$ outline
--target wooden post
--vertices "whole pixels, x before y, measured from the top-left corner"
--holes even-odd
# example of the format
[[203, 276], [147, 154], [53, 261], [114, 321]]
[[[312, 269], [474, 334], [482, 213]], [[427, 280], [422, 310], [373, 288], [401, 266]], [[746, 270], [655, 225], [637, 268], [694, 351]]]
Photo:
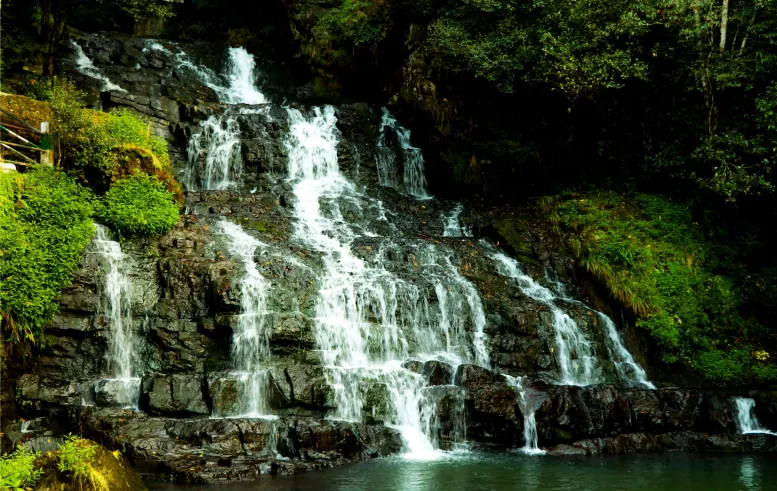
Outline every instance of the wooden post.
[[41, 122], [40, 127], [40, 131], [42, 135], [40, 147], [45, 151], [40, 153], [40, 161], [41, 165], [49, 166], [53, 166], [53, 152], [49, 134], [49, 122]]

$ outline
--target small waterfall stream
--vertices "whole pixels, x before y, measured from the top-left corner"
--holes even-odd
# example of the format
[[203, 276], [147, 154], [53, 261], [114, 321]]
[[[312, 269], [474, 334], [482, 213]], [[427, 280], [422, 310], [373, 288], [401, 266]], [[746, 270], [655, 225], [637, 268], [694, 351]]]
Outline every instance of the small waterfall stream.
[[521, 450], [524, 453], [531, 455], [541, 455], [546, 454], [544, 450], [539, 449], [538, 444], [538, 434], [535, 416], [537, 407], [535, 401], [530, 401], [524, 388], [520, 377], [513, 377], [507, 374], [503, 374], [508, 384], [515, 389], [518, 395], [517, 402], [519, 408], [523, 416], [523, 431], [524, 445]]
[[[187, 147], [188, 158], [184, 177], [184, 181], [188, 189], [223, 190], [236, 188], [240, 183], [240, 177], [243, 167], [240, 142], [240, 130], [235, 111], [228, 109], [225, 112], [211, 116], [200, 124], [200, 131], [190, 138]], [[212, 88], [222, 102], [232, 105], [241, 104], [263, 104], [269, 101], [256, 87], [256, 64], [253, 56], [241, 47], [228, 48], [228, 55], [224, 75], [225, 84], [212, 71], [194, 64], [183, 54], [177, 55], [180, 65], [190, 68], [204, 84]], [[156, 42], [149, 48], [167, 50]]]
[[71, 44], [75, 52], [75, 60], [76, 69], [81, 73], [86, 76], [101, 82], [101, 91], [105, 92], [112, 91], [126, 92], [126, 90], [114, 83], [95, 66], [90, 58], [85, 53], [82, 47], [75, 41], [71, 40]]
[[460, 216], [463, 211], [463, 204], [457, 204], [448, 216], [444, 218], [443, 222], [444, 226], [443, 233], [443, 237], [468, 237], [472, 235], [472, 232], [470, 228], [462, 225], [460, 221]]
[[745, 397], [733, 397], [735, 411], [734, 412], [737, 419], [737, 425], [740, 433], [745, 434], [768, 434], [777, 436], [777, 432], [770, 431], [762, 426], [755, 413], [755, 403], [754, 399]]
[[[401, 125], [385, 106], [382, 110], [382, 118], [377, 147], [376, 161], [380, 185], [394, 188], [399, 190], [403, 189], [409, 195], [422, 199], [429, 199], [425, 174], [424, 158], [421, 150], [411, 144], [411, 131]], [[391, 133], [395, 134], [399, 148], [401, 161], [397, 161], [397, 154], [392, 150], [389, 138]], [[403, 181], [400, 185], [398, 166], [401, 162]]]
[[246, 233], [239, 225], [223, 220], [217, 224], [217, 233], [227, 238], [229, 252], [243, 263], [244, 275], [240, 280], [241, 306], [232, 340], [231, 361], [233, 370], [230, 375], [236, 377], [239, 414], [216, 414], [216, 416], [243, 417], [267, 417], [272, 415], [268, 398], [269, 390], [269, 372], [261, 366], [270, 356], [269, 341], [270, 329], [266, 321], [267, 311], [266, 305], [269, 283], [259, 272], [255, 263], [255, 255], [258, 248], [265, 245]]
[[593, 346], [580, 329], [576, 322], [555, 303], [556, 297], [550, 289], [544, 287], [522, 271], [519, 264], [513, 259], [500, 252], [495, 252], [492, 256], [500, 274], [513, 280], [522, 292], [529, 297], [547, 306], [553, 317], [553, 325], [555, 337], [555, 353], [560, 375], [558, 383], [562, 385], [575, 385], [582, 386], [595, 384], [604, 381], [600, 365]]
[[137, 409], [140, 390], [138, 340], [134, 330], [132, 313], [133, 289], [128, 273], [128, 261], [118, 242], [111, 240], [107, 228], [95, 223], [95, 234], [93, 242], [96, 252], [99, 257], [104, 276], [100, 285], [101, 298], [99, 320], [108, 330], [108, 349], [106, 353], [107, 370], [113, 377], [97, 382], [103, 386], [110, 386], [118, 405]]
[[557, 305], [558, 301], [574, 303], [596, 313], [605, 328], [605, 344], [610, 358], [622, 383], [629, 385], [651, 389], [656, 388], [647, 378], [645, 371], [639, 366], [626, 348], [612, 320], [604, 314], [593, 310], [581, 302], [568, 297], [562, 285], [557, 285], [558, 294], [544, 287], [522, 271], [518, 262], [501, 252], [496, 252], [492, 256], [500, 274], [512, 279], [524, 294], [548, 307], [553, 317], [553, 326], [555, 333], [555, 354], [560, 373], [559, 384], [585, 386], [604, 382], [604, 375], [593, 345], [573, 319]]

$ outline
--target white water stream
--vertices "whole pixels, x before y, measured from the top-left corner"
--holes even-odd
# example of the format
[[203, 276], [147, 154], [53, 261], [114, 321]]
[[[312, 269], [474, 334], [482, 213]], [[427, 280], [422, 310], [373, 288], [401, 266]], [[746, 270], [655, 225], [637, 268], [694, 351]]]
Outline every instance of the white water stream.
[[[421, 150], [411, 144], [411, 134], [410, 130], [402, 126], [385, 106], [382, 110], [382, 117], [377, 145], [376, 161], [380, 185], [406, 191], [409, 195], [422, 199], [427, 199], [431, 197], [427, 191], [427, 187], [423, 154]], [[389, 139], [391, 134], [395, 134], [400, 153], [399, 157], [392, 148]], [[399, 182], [399, 164], [402, 164], [402, 183]]]
[[737, 425], [740, 433], [745, 434], [768, 434], [777, 436], [777, 432], [770, 431], [762, 426], [755, 413], [755, 402], [753, 398], [739, 397], [733, 399], [735, 406], [735, 414], [737, 418]]
[[266, 245], [247, 234], [239, 225], [225, 220], [218, 223], [215, 231], [226, 239], [229, 253], [242, 263], [244, 274], [239, 283], [241, 296], [239, 313], [236, 326], [233, 333], [231, 355], [232, 372], [229, 374], [236, 379], [239, 413], [235, 414], [216, 414], [217, 417], [272, 417], [268, 398], [270, 378], [268, 370], [263, 365], [270, 356], [269, 342], [270, 334], [270, 327], [266, 321], [267, 313], [267, 295], [270, 283], [261, 275], [256, 266], [255, 257], [259, 248]]
[[503, 374], [508, 384], [515, 389], [518, 394], [517, 402], [524, 419], [523, 424], [523, 431], [524, 445], [521, 450], [524, 453], [531, 455], [541, 455], [547, 453], [538, 447], [538, 434], [535, 416], [536, 408], [534, 402], [529, 400], [523, 387], [521, 378]]
[[477, 290], [454, 267], [449, 257], [430, 245], [415, 251], [416, 265], [424, 270], [431, 281], [438, 301], [437, 311], [428, 303], [422, 287], [409, 283], [389, 271], [384, 249], [379, 250], [375, 260], [366, 260], [353, 253], [353, 242], [361, 236], [375, 236], [346, 223], [340, 210], [340, 202], [348, 201], [361, 207], [367, 199], [339, 171], [336, 148], [339, 138], [334, 107], [312, 108], [308, 116], [295, 109], [288, 109], [291, 125], [286, 143], [289, 157], [288, 172], [296, 198], [294, 238], [308, 248], [322, 253], [324, 264], [316, 307], [316, 345], [321, 351], [329, 382], [334, 390], [337, 409], [329, 417], [340, 420], [360, 421], [374, 399], [388, 399], [386, 422], [400, 431], [409, 458], [434, 458], [440, 454], [435, 448], [434, 398], [426, 397], [424, 377], [403, 367], [403, 361], [410, 359], [426, 360], [437, 359], [455, 366], [465, 361], [488, 365], [488, 356], [484, 342], [485, 316]]
[[93, 79], [100, 81], [102, 85], [101, 90], [102, 92], [113, 91], [126, 92], [126, 90], [114, 83], [95, 66], [90, 58], [85, 53], [82, 47], [75, 41], [71, 39], [71, 44], [75, 52], [75, 59], [76, 69], [81, 73]]
[[[541, 285], [522, 271], [518, 262], [498, 250], [492, 256], [500, 274], [513, 280], [523, 293], [529, 297], [547, 306], [553, 317], [553, 325], [555, 340], [554, 352], [560, 374], [558, 384], [585, 386], [604, 382], [604, 377], [599, 359], [591, 342], [575, 321], [558, 305], [559, 301], [576, 303], [588, 309], [583, 303], [566, 296], [562, 287], [559, 294]], [[622, 383], [651, 389], [655, 389], [654, 385], [647, 380], [646, 373], [637, 363], [625, 347], [611, 319], [603, 313], [594, 311], [600, 318], [606, 331], [605, 341], [610, 359], [614, 364]]]
[[463, 204], [457, 204], [448, 216], [443, 218], [443, 237], [468, 237], [472, 236], [472, 230], [468, 227], [462, 225], [460, 221], [460, 216], [463, 211]]
[[138, 340], [134, 330], [132, 313], [133, 289], [128, 273], [128, 259], [122, 251], [120, 244], [110, 238], [108, 230], [103, 225], [95, 224], [94, 248], [99, 257], [103, 275], [100, 285], [100, 303], [99, 320], [108, 331], [108, 349], [106, 353], [107, 368], [112, 377], [108, 380], [116, 392], [116, 400], [124, 407], [137, 408], [140, 390]]
[[[200, 124], [200, 131], [191, 137], [187, 145], [187, 165], [185, 171], [184, 181], [188, 189], [223, 190], [235, 188], [239, 185], [243, 168], [240, 139], [240, 128], [236, 117], [239, 113], [228, 109], [222, 113], [211, 116]], [[180, 66], [189, 68], [206, 85], [214, 90], [222, 102], [232, 105], [243, 104], [257, 105], [268, 102], [265, 96], [256, 87], [256, 65], [253, 56], [240, 46], [228, 49], [228, 56], [223, 77], [219, 78], [209, 69], [196, 65], [181, 51], [174, 55]], [[157, 43], [153, 43], [147, 48], [170, 51]]]

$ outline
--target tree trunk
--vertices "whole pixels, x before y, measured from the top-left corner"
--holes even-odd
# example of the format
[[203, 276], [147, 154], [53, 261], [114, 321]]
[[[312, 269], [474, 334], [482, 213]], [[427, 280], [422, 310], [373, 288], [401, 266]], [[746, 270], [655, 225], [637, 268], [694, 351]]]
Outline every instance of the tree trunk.
[[720, 50], [722, 54], [725, 51], [728, 22], [729, 6], [729, 0], [723, 0], [722, 12], [721, 16], [720, 39]]

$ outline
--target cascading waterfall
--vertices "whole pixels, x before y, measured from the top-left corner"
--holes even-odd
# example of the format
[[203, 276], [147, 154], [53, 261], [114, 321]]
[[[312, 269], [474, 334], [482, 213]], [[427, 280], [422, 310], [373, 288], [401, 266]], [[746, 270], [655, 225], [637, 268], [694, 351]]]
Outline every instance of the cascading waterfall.
[[[339, 199], [360, 205], [365, 199], [339, 171], [336, 147], [339, 140], [334, 107], [312, 108], [308, 118], [296, 109], [289, 109], [290, 130], [286, 143], [289, 158], [288, 173], [296, 197], [294, 238], [306, 247], [323, 254], [324, 271], [320, 279], [315, 321], [316, 343], [321, 352], [337, 408], [329, 417], [340, 420], [361, 421], [363, 412], [376, 394], [384, 393], [389, 406], [385, 420], [400, 431], [409, 457], [430, 458], [437, 455], [433, 442], [436, 429], [429, 411], [434, 398], [426, 397], [423, 377], [403, 367], [403, 361], [411, 358], [425, 360], [438, 359], [454, 365], [473, 359], [482, 364], [489, 363], [483, 337], [485, 315], [476, 289], [460, 275], [449, 259], [430, 246], [417, 251], [420, 266], [437, 285], [431, 287], [438, 296], [440, 313], [429, 307], [423, 289], [396, 276], [387, 269], [384, 255], [391, 245], [378, 251], [377, 259], [371, 262], [355, 256], [351, 244], [360, 236], [376, 236], [366, 231], [360, 232], [344, 220], [339, 205]], [[468, 341], [464, 326], [467, 317], [475, 332], [472, 341]]]
[[225, 115], [210, 116], [210, 118], [200, 123], [200, 131], [189, 139], [187, 146], [188, 164], [185, 170], [184, 181], [189, 189], [195, 189], [199, 187], [209, 190], [223, 190], [233, 188], [238, 185], [243, 166], [240, 142], [240, 130], [238, 122], [234, 117]]
[[243, 263], [244, 275], [240, 281], [241, 306], [233, 336], [231, 354], [231, 362], [233, 369], [230, 375], [235, 377], [237, 384], [239, 414], [220, 414], [216, 416], [257, 417], [267, 417], [272, 415], [268, 397], [269, 391], [269, 372], [261, 366], [270, 356], [269, 342], [270, 328], [266, 322], [267, 310], [267, 295], [270, 283], [259, 273], [255, 263], [255, 255], [258, 248], [266, 246], [246, 233], [239, 225], [226, 221], [217, 223], [216, 232], [227, 239], [229, 253]]
[[606, 332], [605, 343], [610, 358], [622, 383], [655, 390], [654, 385], [648, 380], [645, 371], [636, 362], [625, 346], [612, 320], [603, 313], [591, 309], [581, 302], [568, 297], [562, 283], [556, 283], [557, 294], [541, 285], [521, 270], [519, 263], [498, 250], [492, 256], [500, 274], [512, 279], [524, 294], [548, 307], [553, 315], [553, 325], [555, 333], [555, 351], [560, 373], [559, 383], [563, 385], [574, 385], [585, 386], [603, 382], [604, 378], [600, 362], [591, 343], [574, 320], [555, 303], [559, 300], [577, 304], [596, 313], [603, 323]]
[[555, 354], [560, 373], [559, 383], [563, 385], [571, 385], [584, 386], [599, 383], [604, 380], [599, 362], [595, 354], [593, 346], [580, 329], [576, 322], [555, 303], [556, 297], [550, 289], [544, 287], [522, 271], [519, 264], [513, 259], [500, 252], [494, 252], [492, 256], [500, 274], [513, 280], [523, 293], [529, 297], [547, 306], [553, 315], [553, 325], [555, 333]]
[[523, 431], [524, 445], [521, 450], [524, 453], [532, 455], [540, 455], [545, 454], [544, 450], [539, 449], [538, 444], [538, 433], [536, 423], [535, 413], [537, 409], [533, 403], [528, 400], [526, 392], [523, 387], [521, 377], [516, 378], [506, 374], [503, 374], [507, 382], [518, 394], [517, 402], [524, 419]]
[[655, 385], [648, 380], [646, 372], [637, 362], [625, 346], [613, 320], [603, 312], [595, 311], [582, 302], [569, 297], [565, 285], [556, 279], [549, 278], [558, 297], [566, 302], [573, 303], [596, 313], [605, 328], [605, 346], [608, 352], [609, 359], [613, 364], [620, 382], [625, 385], [652, 389], [656, 389]]
[[76, 57], [75, 58], [76, 69], [81, 73], [93, 79], [98, 80], [102, 83], [101, 92], [112, 91], [126, 92], [126, 90], [111, 81], [108, 77], [101, 73], [99, 69], [95, 67], [91, 59], [88, 58], [83, 49], [76, 41], [71, 40], [71, 44], [75, 52]]
[[743, 434], [768, 434], [777, 436], [777, 432], [770, 431], [762, 426], [755, 413], [755, 402], [753, 398], [739, 397], [735, 397], [733, 400], [735, 406], [735, 410], [739, 432]]
[[460, 222], [460, 216], [463, 210], [463, 204], [457, 204], [455, 208], [451, 212], [451, 214], [444, 218], [443, 225], [444, 223], [443, 237], [468, 237], [472, 235], [472, 232], [469, 227], [463, 226]]
[[596, 312], [604, 325], [606, 334], [605, 343], [607, 347], [610, 359], [614, 363], [618, 376], [623, 383], [634, 385], [649, 389], [656, 389], [655, 385], [648, 380], [646, 372], [636, 361], [633, 356], [626, 348], [616, 328], [615, 324], [610, 317], [601, 312]]
[[400, 124], [385, 106], [382, 110], [382, 117], [377, 148], [376, 161], [380, 185], [400, 189], [397, 156], [390, 147], [387, 139], [390, 131], [396, 135], [401, 154], [403, 170], [403, 182], [405, 193], [421, 199], [430, 199], [426, 187], [425, 168], [423, 155], [421, 150], [410, 143], [411, 131]]
[[117, 388], [116, 398], [121, 406], [137, 408], [140, 389], [138, 341], [134, 331], [132, 312], [133, 290], [128, 274], [128, 261], [118, 242], [111, 240], [107, 229], [103, 225], [95, 224], [95, 235], [93, 241], [96, 252], [99, 257], [104, 274], [100, 287], [101, 291], [100, 320], [108, 329], [108, 347], [106, 358], [108, 372], [114, 377], [107, 380]]
[[[235, 188], [239, 184], [243, 166], [240, 139], [240, 129], [236, 116], [241, 112], [227, 109], [224, 113], [211, 116], [200, 124], [200, 131], [191, 137], [187, 146], [187, 163], [184, 180], [189, 189], [222, 190]], [[226, 86], [209, 70], [195, 65], [183, 54], [176, 54], [176, 58], [181, 66], [190, 67], [202, 82], [214, 90], [222, 102], [232, 105], [243, 104], [263, 104], [269, 101], [256, 87], [256, 66], [254, 58], [243, 47], [229, 48], [224, 78], [227, 82]], [[157, 43], [153, 43], [148, 48], [169, 51]]]

